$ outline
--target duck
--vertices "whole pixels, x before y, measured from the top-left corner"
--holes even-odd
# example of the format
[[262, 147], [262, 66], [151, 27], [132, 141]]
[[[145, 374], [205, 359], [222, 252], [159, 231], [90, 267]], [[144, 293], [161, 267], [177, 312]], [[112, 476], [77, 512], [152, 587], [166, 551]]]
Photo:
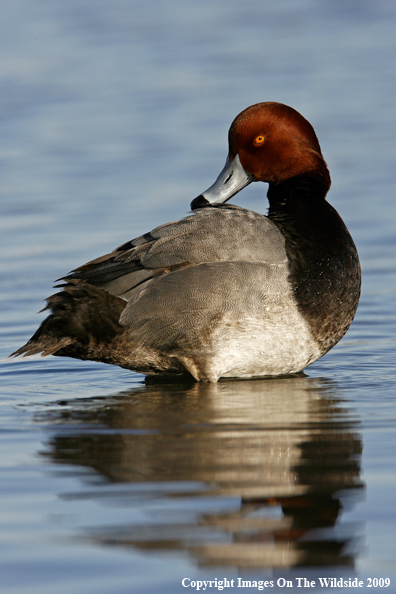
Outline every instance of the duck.
[[[162, 225], [79, 267], [61, 279], [60, 291], [49, 297], [45, 309], [50, 313], [29, 341], [11, 355], [51, 355], [103, 362], [144, 374], [147, 379], [155, 377], [189, 377], [192, 381], [215, 382], [221, 379], [250, 379], [298, 374], [334, 347], [345, 334], [353, 321], [360, 297], [361, 272], [357, 248], [344, 222], [326, 198], [332, 181], [313, 126], [295, 109], [277, 102], [261, 102], [246, 108], [232, 122], [228, 135], [229, 150], [225, 165], [214, 184], [192, 201], [190, 214], [180, 220]], [[230, 199], [252, 182], [266, 182], [269, 207], [266, 215], [229, 203]]]

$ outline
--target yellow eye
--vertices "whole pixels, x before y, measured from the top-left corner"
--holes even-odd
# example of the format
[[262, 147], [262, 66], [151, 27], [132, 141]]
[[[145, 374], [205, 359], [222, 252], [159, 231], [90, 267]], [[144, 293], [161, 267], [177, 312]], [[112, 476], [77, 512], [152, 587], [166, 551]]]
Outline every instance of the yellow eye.
[[259, 146], [263, 144], [265, 139], [263, 135], [260, 135], [255, 138], [254, 143], [255, 146]]

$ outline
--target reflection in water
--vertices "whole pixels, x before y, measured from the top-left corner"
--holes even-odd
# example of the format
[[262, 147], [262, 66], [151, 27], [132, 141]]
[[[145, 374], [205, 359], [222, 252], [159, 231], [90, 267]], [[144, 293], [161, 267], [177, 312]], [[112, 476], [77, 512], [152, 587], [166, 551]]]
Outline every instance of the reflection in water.
[[82, 493], [70, 494], [69, 497], [102, 497], [106, 502], [145, 510], [131, 524], [96, 529], [89, 532], [89, 539], [99, 543], [159, 550], [189, 551], [200, 565], [233, 566], [242, 568], [310, 566], [352, 566], [354, 562], [354, 545], [357, 527], [340, 521], [340, 515], [345, 501], [353, 502], [362, 485], [359, 476], [362, 447], [357, 421], [336, 395], [328, 381], [301, 377], [260, 381], [232, 381], [209, 385], [145, 385], [116, 396], [90, 400], [63, 402], [39, 419], [52, 426], [48, 454], [53, 461], [87, 467], [95, 470], [102, 479]]

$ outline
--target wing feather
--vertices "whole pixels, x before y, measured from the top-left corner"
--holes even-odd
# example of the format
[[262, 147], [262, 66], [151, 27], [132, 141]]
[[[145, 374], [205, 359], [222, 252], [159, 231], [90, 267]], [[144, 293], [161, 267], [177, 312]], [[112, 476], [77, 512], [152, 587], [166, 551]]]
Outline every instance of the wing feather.
[[285, 259], [284, 240], [276, 226], [265, 216], [234, 206], [226, 205], [221, 208], [211, 207], [201, 209], [179, 221], [163, 225], [146, 234], [125, 243], [110, 253], [91, 261], [77, 269], [61, 280], [77, 280], [84, 281], [128, 301], [145, 288], [150, 280], [190, 266], [205, 263], [238, 261], [275, 263]]

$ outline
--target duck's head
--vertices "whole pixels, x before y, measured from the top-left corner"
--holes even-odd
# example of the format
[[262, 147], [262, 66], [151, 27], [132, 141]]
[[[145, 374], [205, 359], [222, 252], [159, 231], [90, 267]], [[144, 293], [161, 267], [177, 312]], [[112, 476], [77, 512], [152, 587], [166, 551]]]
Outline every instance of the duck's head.
[[224, 203], [242, 189], [253, 181], [263, 181], [272, 184], [277, 184], [298, 176], [309, 175], [321, 181], [327, 190], [330, 185], [330, 176], [321, 152], [320, 146], [314, 130], [310, 123], [293, 108], [274, 102], [262, 102], [247, 108], [236, 117], [229, 130], [229, 151], [225, 165], [216, 181], [209, 189], [193, 200], [190, 207], [194, 210], [210, 203]]

